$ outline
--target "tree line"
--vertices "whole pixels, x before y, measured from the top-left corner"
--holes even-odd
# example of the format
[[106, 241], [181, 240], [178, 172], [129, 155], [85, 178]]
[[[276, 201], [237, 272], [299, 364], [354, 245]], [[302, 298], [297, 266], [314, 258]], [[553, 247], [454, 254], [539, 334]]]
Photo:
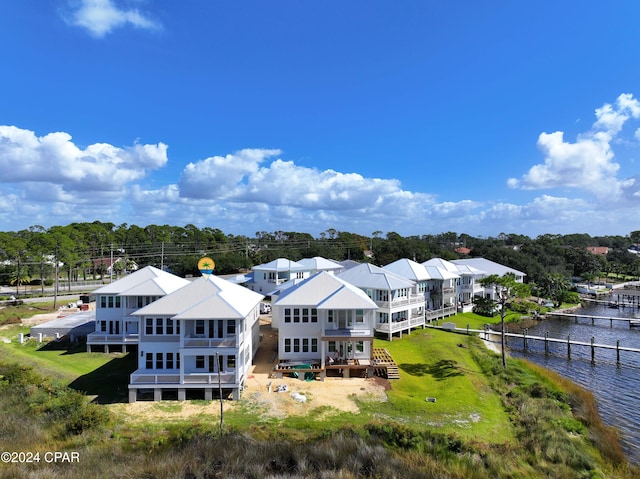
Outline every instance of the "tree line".
[[[640, 230], [625, 236], [591, 236], [587, 234], [554, 235], [546, 234], [533, 238], [523, 235], [502, 233], [495, 237], [479, 237], [451, 232], [424, 235], [402, 236], [395, 232], [374, 231], [369, 236], [330, 229], [314, 235], [303, 232], [273, 231], [257, 231], [254, 236], [228, 234], [217, 228], [208, 227], [159, 225], [141, 226], [94, 221], [47, 228], [37, 225], [20, 231], [0, 232], [0, 284], [11, 285], [31, 283], [43, 286], [57, 275], [59, 279], [74, 281], [101, 278], [112, 258], [122, 259], [113, 267], [117, 277], [135, 264], [141, 267], [150, 265], [184, 276], [198, 274], [197, 261], [203, 256], [211, 256], [216, 263], [215, 274], [230, 274], [249, 270], [252, 266], [283, 257], [293, 260], [318, 256], [338, 260], [368, 261], [383, 266], [403, 257], [420, 263], [435, 257], [450, 260], [468, 256], [483, 257], [526, 273], [533, 292], [544, 292], [553, 288], [555, 284], [577, 278], [587, 281], [593, 281], [613, 275], [637, 278], [640, 274], [640, 257], [631, 252], [640, 241]], [[586, 249], [591, 246], [608, 247], [607, 255], [593, 254]]]

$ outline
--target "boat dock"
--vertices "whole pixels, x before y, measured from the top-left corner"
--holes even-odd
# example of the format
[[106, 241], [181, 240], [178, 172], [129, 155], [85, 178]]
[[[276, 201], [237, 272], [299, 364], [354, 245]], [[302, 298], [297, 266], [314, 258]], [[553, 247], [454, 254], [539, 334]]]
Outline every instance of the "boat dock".
[[614, 321], [624, 321], [629, 322], [630, 327], [640, 326], [640, 318], [628, 318], [608, 316], [586, 315], [582, 314], [570, 313], [549, 312], [546, 316], [562, 317], [575, 318], [576, 324], [580, 318], [590, 319], [593, 325], [596, 319], [601, 320], [606, 320], [610, 321], [611, 326]]

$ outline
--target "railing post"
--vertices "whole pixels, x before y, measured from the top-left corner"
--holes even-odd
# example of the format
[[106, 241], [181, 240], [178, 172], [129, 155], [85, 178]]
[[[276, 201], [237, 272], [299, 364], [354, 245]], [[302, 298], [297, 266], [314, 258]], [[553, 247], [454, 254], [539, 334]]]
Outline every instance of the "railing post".
[[549, 342], [548, 340], [549, 336], [549, 332], [547, 331], [545, 331], [545, 339], [544, 343], [545, 347], [545, 352], [549, 353]]
[[567, 349], [568, 359], [571, 359], [571, 348], [570, 335], [568, 335], [567, 338]]
[[620, 342], [618, 339], [616, 342], [616, 350], [617, 362], [618, 366], [620, 362], [620, 352], [619, 348], [620, 346]]
[[523, 330], [523, 346], [525, 353], [527, 350], [527, 330], [525, 327]]
[[592, 335], [591, 340], [591, 362], [594, 363], [595, 361], [595, 350], [594, 343], [595, 339]]

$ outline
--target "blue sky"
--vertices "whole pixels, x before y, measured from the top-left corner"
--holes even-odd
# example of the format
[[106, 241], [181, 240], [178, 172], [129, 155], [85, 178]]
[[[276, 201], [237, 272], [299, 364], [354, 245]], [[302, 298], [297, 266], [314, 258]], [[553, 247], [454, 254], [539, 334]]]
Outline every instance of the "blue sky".
[[0, 2], [0, 38], [3, 48], [0, 88], [0, 230], [13, 231], [35, 225], [49, 226], [96, 220], [116, 223], [211, 226], [230, 234], [254, 235], [256, 231], [300, 231], [316, 235], [330, 228], [368, 235], [375, 231], [414, 235], [452, 231], [479, 236], [587, 233], [592, 235], [627, 234], [640, 228], [640, 1], [561, 1], [327, 1], [20, 0]]

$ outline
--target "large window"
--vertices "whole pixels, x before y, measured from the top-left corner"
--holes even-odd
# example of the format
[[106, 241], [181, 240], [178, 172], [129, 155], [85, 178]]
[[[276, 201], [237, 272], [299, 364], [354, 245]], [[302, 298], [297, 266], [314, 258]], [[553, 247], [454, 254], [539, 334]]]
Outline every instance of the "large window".
[[152, 335], [153, 333], [153, 319], [151, 318], [146, 318], [145, 323], [145, 334], [148, 335]]
[[196, 356], [195, 361], [196, 370], [197, 369], [204, 369], [205, 367], [205, 356]]
[[236, 333], [236, 321], [231, 319], [227, 320], [227, 335], [230, 336], [234, 336]]
[[284, 319], [285, 323], [290, 323], [291, 321], [291, 308], [285, 308], [284, 311]]
[[162, 318], [156, 318], [156, 334], [159, 335], [163, 335], [164, 333], [164, 319]]
[[291, 339], [289, 338], [285, 338], [284, 341], [284, 348], [286, 353], [290, 353], [291, 351]]
[[153, 353], [146, 353], [145, 361], [145, 365], [146, 369], [150, 370], [153, 369]]
[[163, 369], [163, 353], [156, 353], [156, 369]]
[[100, 299], [100, 307], [103, 308], [120, 308], [121, 304], [121, 297], [119, 296], [101, 296]]
[[[318, 338], [284, 338], [284, 353], [292, 353], [290, 352], [298, 353], [310, 353], [308, 352], [317, 353], [318, 351]], [[335, 351], [335, 342], [332, 342], [334, 349]], [[329, 351], [331, 351], [331, 343], [330, 341]]]
[[198, 335], [204, 335], [205, 333], [205, 321], [203, 320], [196, 320], [195, 329], [195, 334]]

